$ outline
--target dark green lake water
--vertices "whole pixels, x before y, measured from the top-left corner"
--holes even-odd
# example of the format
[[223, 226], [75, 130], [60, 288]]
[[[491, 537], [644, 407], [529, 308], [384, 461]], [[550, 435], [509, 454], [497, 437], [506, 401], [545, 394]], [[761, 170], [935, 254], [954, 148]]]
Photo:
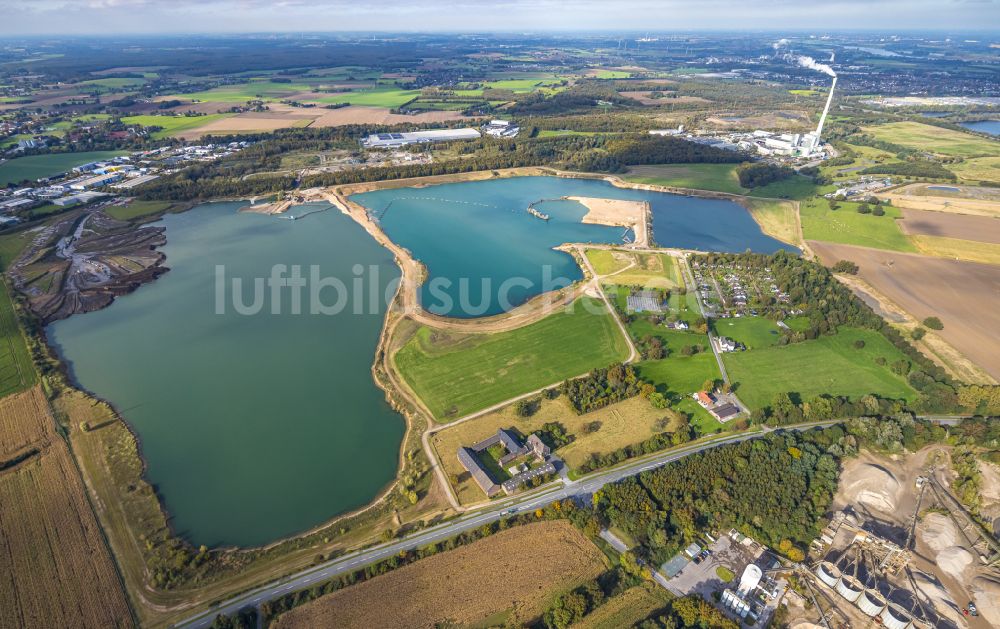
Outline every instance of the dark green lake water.
[[569, 254], [551, 249], [566, 242], [621, 243], [625, 229], [579, 223], [587, 210], [577, 202], [557, 201], [537, 205], [537, 209], [551, 216], [547, 223], [526, 213], [529, 203], [569, 196], [597, 197], [650, 202], [653, 220], [652, 238], [662, 246], [727, 252], [752, 251], [770, 253], [782, 248], [798, 251], [764, 234], [747, 211], [734, 202], [614, 187], [605, 181], [551, 177], [521, 177], [437, 185], [423, 188], [388, 189], [354, 195], [352, 199], [370, 210], [391, 239], [411, 251], [428, 269], [429, 278], [422, 291], [422, 305], [431, 312], [457, 317], [473, 317], [494, 314], [508, 310], [500, 297], [504, 280], [523, 277], [521, 286], [507, 286], [508, 306], [515, 306], [550, 288], [545, 281], [546, 267], [561, 286], [582, 278], [582, 272]]
[[390, 254], [347, 217], [336, 210], [318, 213], [297, 221], [234, 212], [240, 203], [203, 205], [183, 214], [166, 216], [168, 273], [108, 308], [55, 323], [48, 328], [81, 386], [114, 404], [139, 434], [150, 480], [161, 493], [176, 531], [195, 543], [257, 545], [307, 529], [339, 513], [369, 502], [394, 476], [405, 421], [385, 403], [383, 392], [373, 383], [370, 370], [383, 321], [384, 301], [377, 312], [354, 316], [352, 307], [337, 316], [289, 314], [290, 299], [279, 314], [238, 315], [228, 303], [226, 315], [215, 314], [215, 265], [225, 265], [228, 277], [268, 277], [273, 264], [319, 265], [323, 275], [340, 277], [350, 286], [354, 264], [378, 266], [380, 289], [399, 274]]

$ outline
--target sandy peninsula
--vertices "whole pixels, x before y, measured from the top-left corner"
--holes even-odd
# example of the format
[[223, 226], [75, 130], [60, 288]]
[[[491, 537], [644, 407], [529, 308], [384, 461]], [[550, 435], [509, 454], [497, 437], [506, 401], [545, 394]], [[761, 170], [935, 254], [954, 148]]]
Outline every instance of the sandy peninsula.
[[628, 227], [632, 229], [636, 236], [635, 244], [639, 247], [649, 247], [648, 230], [649, 206], [648, 202], [633, 201], [599, 198], [570, 196], [566, 199], [582, 203], [589, 211], [582, 219], [583, 223]]

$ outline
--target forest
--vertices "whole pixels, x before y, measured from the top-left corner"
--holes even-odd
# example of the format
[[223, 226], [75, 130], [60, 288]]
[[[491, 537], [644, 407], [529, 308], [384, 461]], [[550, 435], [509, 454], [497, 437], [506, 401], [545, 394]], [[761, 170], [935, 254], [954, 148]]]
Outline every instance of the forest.
[[678, 462], [605, 487], [594, 496], [595, 508], [610, 524], [623, 530], [641, 543], [641, 557], [653, 564], [661, 564], [695, 539], [701, 530], [718, 530], [733, 527], [767, 545], [776, 548], [784, 541], [790, 558], [795, 559], [819, 533], [820, 521], [836, 491], [838, 460], [815, 442], [812, 434], [792, 432], [721, 447], [687, 457]]
[[574, 410], [581, 415], [619, 401], [638, 395], [641, 390], [643, 383], [632, 365], [616, 364], [608, 367], [595, 369], [584, 377], [565, 381], [560, 389], [567, 397]]

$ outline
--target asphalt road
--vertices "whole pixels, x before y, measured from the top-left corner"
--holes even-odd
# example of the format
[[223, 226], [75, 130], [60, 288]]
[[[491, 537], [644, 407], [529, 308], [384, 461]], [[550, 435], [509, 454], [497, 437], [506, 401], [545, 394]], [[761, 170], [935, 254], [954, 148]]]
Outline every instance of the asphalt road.
[[[256, 606], [294, 591], [310, 587], [336, 576], [359, 569], [404, 550], [410, 550], [447, 539], [458, 534], [497, 520], [511, 512], [530, 511], [568, 497], [589, 495], [605, 485], [711, 448], [759, 437], [770, 431], [732, 435], [631, 461], [617, 467], [589, 475], [576, 481], [562, 481], [558, 484], [528, 494], [515, 496], [498, 502], [478, 511], [471, 511], [453, 520], [416, 532], [401, 539], [350, 553], [250, 590], [225, 601], [180, 623], [175, 627], [194, 628], [209, 627], [217, 614], [230, 615], [247, 606]], [[782, 427], [786, 430], [801, 430], [840, 423], [836, 420]]]

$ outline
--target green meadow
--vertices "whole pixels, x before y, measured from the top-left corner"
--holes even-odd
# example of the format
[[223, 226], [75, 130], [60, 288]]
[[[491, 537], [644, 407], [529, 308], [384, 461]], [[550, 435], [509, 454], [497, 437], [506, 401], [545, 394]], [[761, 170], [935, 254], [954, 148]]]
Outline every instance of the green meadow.
[[861, 214], [857, 213], [858, 202], [836, 202], [840, 209], [830, 210], [828, 199], [817, 197], [800, 202], [800, 214], [804, 239], [839, 243], [906, 252], [917, 252], [916, 248], [899, 227], [895, 219], [902, 217], [900, 210], [891, 206], [884, 206], [885, 215]]
[[[843, 327], [835, 334], [793, 344], [724, 354], [724, 362], [741, 400], [753, 410], [769, 406], [778, 393], [795, 393], [803, 400], [826, 394], [856, 399], [868, 394], [875, 394], [888, 398], [913, 400], [917, 395], [904, 378], [893, 373], [888, 366], [906, 357], [879, 333], [869, 330]], [[855, 348], [855, 341], [864, 341], [863, 348]], [[875, 360], [881, 357], [885, 360], [885, 366], [879, 365]]]
[[488, 334], [458, 334], [421, 327], [393, 357], [397, 370], [438, 420], [449, 421], [527, 392], [584, 374], [590, 370], [624, 360], [628, 355], [628, 347], [611, 314], [598, 299], [583, 298], [573, 303], [568, 311], [559, 311], [537, 322], [511, 331]]
[[159, 139], [172, 136], [172, 135], [204, 126], [216, 120], [229, 117], [234, 114], [208, 114], [199, 116], [140, 115], [124, 117], [120, 120], [126, 125], [140, 125], [144, 127], [160, 127], [162, 129], [151, 134], [154, 139]]

